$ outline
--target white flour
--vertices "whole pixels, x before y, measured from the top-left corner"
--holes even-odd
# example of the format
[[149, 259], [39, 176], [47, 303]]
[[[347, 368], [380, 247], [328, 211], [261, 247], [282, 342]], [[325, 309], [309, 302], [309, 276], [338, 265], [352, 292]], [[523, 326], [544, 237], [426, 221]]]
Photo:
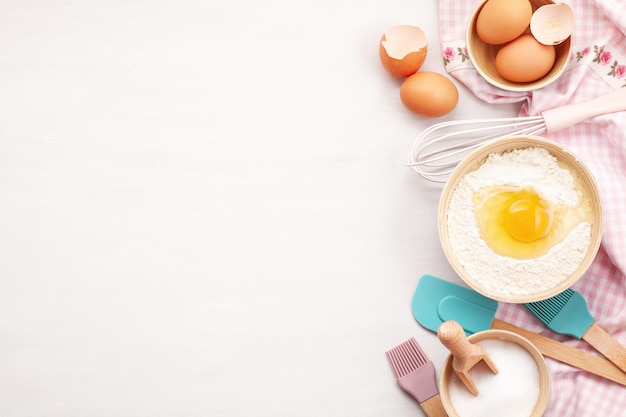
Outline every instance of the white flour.
[[580, 201], [574, 178], [568, 170], [558, 165], [556, 158], [543, 148], [533, 147], [500, 154], [491, 154], [480, 168], [462, 177], [451, 197], [447, 218], [447, 223], [450, 246], [462, 266], [473, 279], [476, 285], [495, 297], [506, 300], [512, 297], [538, 293], [553, 288], [572, 274], [582, 262], [590, 245], [591, 239], [591, 223], [582, 222], [575, 226], [562, 242], [552, 247], [547, 254], [537, 258], [521, 260], [503, 256], [494, 252], [480, 236], [479, 227], [476, 220], [472, 200], [473, 193], [485, 186], [505, 185], [535, 188], [549, 200], [575, 206]]

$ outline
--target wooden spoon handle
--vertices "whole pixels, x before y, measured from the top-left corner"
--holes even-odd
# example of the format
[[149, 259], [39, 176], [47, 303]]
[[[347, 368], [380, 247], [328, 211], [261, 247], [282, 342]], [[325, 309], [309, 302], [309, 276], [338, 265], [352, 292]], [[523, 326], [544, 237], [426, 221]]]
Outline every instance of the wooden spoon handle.
[[[440, 325], [437, 333], [439, 339], [442, 343], [451, 353], [456, 359], [460, 361], [467, 358], [475, 353], [474, 350], [474, 346], [467, 339], [464, 330], [458, 322], [452, 320], [448, 320]], [[463, 369], [466, 371], [470, 369]]]
[[603, 358], [586, 352], [511, 324], [494, 318], [491, 327], [493, 329], [508, 330], [520, 334], [529, 340], [540, 350], [543, 355], [602, 377], [625, 386], [626, 386], [626, 374], [611, 362]]
[[608, 333], [598, 325], [595, 323], [583, 334], [582, 338], [617, 366], [623, 371], [626, 372], [626, 348], [617, 341]]

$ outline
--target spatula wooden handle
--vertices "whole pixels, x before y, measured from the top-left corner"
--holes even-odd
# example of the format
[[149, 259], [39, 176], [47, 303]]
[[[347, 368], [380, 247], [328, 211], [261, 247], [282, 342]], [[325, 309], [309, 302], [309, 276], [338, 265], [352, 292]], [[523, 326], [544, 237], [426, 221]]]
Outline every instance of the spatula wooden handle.
[[625, 372], [626, 372], [626, 348], [617, 341], [608, 333], [594, 322], [583, 335], [582, 338], [608, 359]]
[[540, 351], [544, 355], [561, 362], [587, 371], [620, 384], [626, 386], [626, 374], [619, 368], [611, 362], [603, 358], [586, 352], [511, 324], [494, 318], [491, 327], [493, 329], [508, 330], [520, 334], [532, 342]]
[[422, 409], [428, 417], [448, 417], [446, 412], [444, 408], [439, 394], [437, 394], [432, 397], [421, 403], [420, 405]]

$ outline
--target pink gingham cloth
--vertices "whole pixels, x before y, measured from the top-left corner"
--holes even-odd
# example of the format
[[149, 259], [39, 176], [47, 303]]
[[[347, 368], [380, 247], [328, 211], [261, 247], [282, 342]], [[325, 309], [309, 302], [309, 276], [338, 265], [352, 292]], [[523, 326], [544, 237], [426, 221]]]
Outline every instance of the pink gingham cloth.
[[[553, 84], [530, 93], [505, 91], [492, 86], [482, 79], [472, 65], [465, 48], [465, 31], [470, 15], [481, 0], [439, 0], [440, 45], [447, 72], [482, 100], [493, 104], [521, 102], [520, 116], [533, 115], [548, 108], [588, 100], [626, 85], [626, 4], [619, 0], [573, 0], [568, 2], [573, 9], [576, 17], [572, 40], [573, 52], [565, 73]], [[596, 322], [622, 344], [626, 345], [626, 114], [621, 112], [597, 117], [570, 128], [546, 136], [568, 147], [589, 167], [597, 180], [603, 205], [604, 228], [602, 245], [594, 262], [587, 273], [572, 287], [583, 295]], [[545, 417], [584, 417], [588, 416], [619, 417], [626, 416], [626, 387], [547, 358], [553, 379], [552, 396]], [[553, 333], [521, 305], [500, 303], [497, 314], [498, 318], [595, 354], [600, 355], [584, 341]]]

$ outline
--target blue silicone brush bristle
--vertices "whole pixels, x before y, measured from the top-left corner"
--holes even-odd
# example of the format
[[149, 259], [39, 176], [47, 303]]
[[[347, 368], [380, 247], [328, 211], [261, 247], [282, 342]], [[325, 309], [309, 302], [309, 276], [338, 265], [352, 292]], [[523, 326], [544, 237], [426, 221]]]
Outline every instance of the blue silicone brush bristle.
[[558, 314], [563, 307], [570, 299], [573, 293], [572, 289], [566, 289], [565, 291], [552, 297], [542, 301], [524, 304], [526, 307], [539, 319], [546, 324], [550, 323], [554, 317]]
[[589, 328], [595, 321], [588, 310], [586, 302], [580, 293], [571, 289], [566, 289], [565, 291], [545, 300], [524, 304], [524, 306], [548, 327], [548, 328], [557, 333], [571, 335], [580, 339]]

